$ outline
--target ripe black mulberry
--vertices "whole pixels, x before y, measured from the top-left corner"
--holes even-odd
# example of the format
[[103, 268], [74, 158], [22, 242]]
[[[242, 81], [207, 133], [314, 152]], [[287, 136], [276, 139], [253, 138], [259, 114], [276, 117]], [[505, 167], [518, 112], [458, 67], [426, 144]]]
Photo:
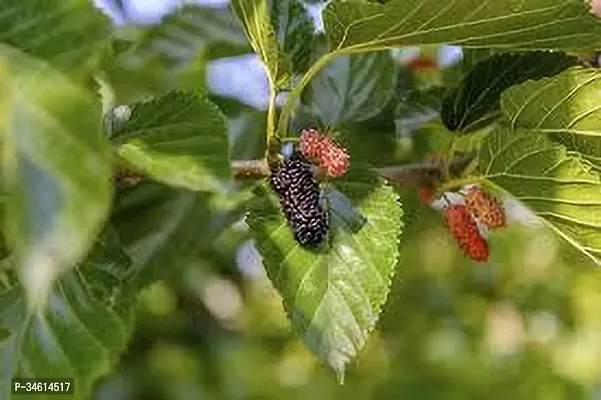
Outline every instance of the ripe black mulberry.
[[270, 182], [272, 188], [279, 196], [280, 204], [288, 222], [293, 230], [296, 241], [304, 247], [318, 247], [326, 237], [329, 225], [327, 214], [320, 204], [320, 189], [312, 174], [309, 162], [299, 152], [295, 152], [289, 159], [285, 160], [279, 165], [272, 167]]

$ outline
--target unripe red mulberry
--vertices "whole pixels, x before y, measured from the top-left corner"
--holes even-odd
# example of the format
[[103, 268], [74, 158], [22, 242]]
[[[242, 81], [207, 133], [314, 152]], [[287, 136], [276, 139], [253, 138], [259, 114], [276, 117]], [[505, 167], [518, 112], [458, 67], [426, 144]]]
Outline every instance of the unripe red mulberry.
[[334, 143], [329, 139], [325, 138], [322, 142], [322, 153], [320, 159], [320, 167], [329, 175], [333, 177], [340, 177], [348, 170], [350, 162], [349, 161], [349, 156], [345, 150]]
[[323, 150], [322, 146], [323, 137], [317, 130], [310, 128], [303, 130], [300, 137], [299, 141], [300, 145], [300, 150], [303, 155], [308, 158], [318, 160], [321, 155]]
[[425, 204], [429, 204], [435, 199], [436, 189], [433, 188], [428, 186], [423, 186], [419, 188], [419, 198], [421, 202]]
[[473, 218], [465, 205], [455, 204], [447, 207], [444, 211], [444, 217], [447, 226], [455, 238], [460, 248], [471, 258], [475, 261], [484, 262], [488, 260], [490, 253], [488, 243], [481, 235], [476, 222]]
[[315, 247], [322, 243], [327, 234], [329, 223], [327, 216], [320, 203], [320, 188], [313, 178], [312, 172], [305, 158], [300, 153], [296, 152], [281, 164], [272, 168], [270, 182], [272, 188], [278, 194], [281, 207], [289, 223], [293, 230], [296, 241], [300, 244], [307, 247]]
[[348, 170], [350, 162], [348, 153], [343, 148], [339, 146], [331, 140], [322, 136], [317, 130], [308, 128], [302, 131], [300, 138], [300, 150], [303, 155], [308, 158], [316, 161], [321, 169], [328, 175], [334, 177], [340, 177]]
[[474, 185], [469, 191], [465, 198], [465, 203], [469, 211], [476, 217], [485, 223], [488, 227], [493, 228], [506, 226], [505, 213], [502, 206], [499, 201], [481, 188]]

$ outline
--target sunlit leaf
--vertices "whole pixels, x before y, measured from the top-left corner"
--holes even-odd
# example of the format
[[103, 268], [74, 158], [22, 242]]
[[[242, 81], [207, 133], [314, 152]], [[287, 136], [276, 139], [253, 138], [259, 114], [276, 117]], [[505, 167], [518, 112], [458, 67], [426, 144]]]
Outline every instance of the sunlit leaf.
[[596, 263], [601, 265], [601, 178], [591, 171], [591, 166], [587, 162], [568, 154], [565, 147], [552, 141], [542, 131], [519, 129], [514, 130], [499, 127], [484, 142], [479, 155], [479, 168], [482, 176], [535, 212], [557, 234], [584, 255]]
[[510, 0], [489, 1], [471, 0], [454, 0], [442, 4], [437, 0], [392, 0], [385, 4], [332, 2], [324, 12], [325, 28], [331, 38], [333, 48], [343, 52], [362, 52], [394, 47], [433, 44], [453, 44], [471, 47], [530, 50], [539, 49], [591, 50], [599, 47], [600, 41], [601, 24], [589, 13], [585, 2], [573, 1], [539, 0], [518, 1]]
[[597, 169], [601, 171], [601, 102], [598, 94], [601, 89], [601, 74], [598, 69], [573, 68], [555, 77], [532, 81], [508, 89], [502, 96], [502, 109], [506, 117], [514, 127], [534, 128], [548, 134], [550, 138], [564, 145], [570, 150], [581, 152], [594, 163]]
[[298, 245], [280, 209], [277, 197], [263, 189], [261, 198], [247, 217], [247, 222], [256, 238], [268, 276], [280, 293], [294, 330], [299, 333], [309, 348], [321, 359], [337, 372], [339, 379], [343, 379], [345, 366], [366, 343], [369, 331], [373, 329], [389, 291], [390, 280], [398, 260], [398, 239], [401, 232], [403, 213], [394, 190], [371, 177], [360, 173], [325, 190], [331, 225], [328, 242], [323, 244], [319, 250], [310, 251]]
[[54, 278], [77, 262], [86, 254], [108, 213], [111, 197], [111, 172], [109, 145], [102, 131], [100, 106], [80, 88], [75, 86], [65, 77], [44, 64], [8, 47], [0, 46], [0, 85], [1, 89], [0, 124], [3, 164], [3, 182], [9, 195], [7, 206], [7, 238], [16, 253], [19, 270], [30, 301], [37, 306], [43, 303]]

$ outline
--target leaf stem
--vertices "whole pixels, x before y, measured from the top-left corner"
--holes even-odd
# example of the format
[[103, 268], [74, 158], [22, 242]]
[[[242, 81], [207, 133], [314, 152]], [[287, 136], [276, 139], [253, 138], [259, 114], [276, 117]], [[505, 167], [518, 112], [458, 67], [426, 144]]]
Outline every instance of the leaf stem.
[[277, 93], [273, 80], [269, 77], [269, 99], [267, 115], [266, 132], [267, 148], [267, 152], [266, 156], [268, 160], [272, 158], [273, 155], [277, 155], [279, 153], [280, 143], [278, 132], [276, 132], [275, 126], [276, 114], [276, 110], [275, 106]]
[[324, 55], [315, 62], [311, 67], [303, 76], [297, 85], [289, 92], [284, 106], [281, 111], [277, 128], [279, 136], [285, 136], [287, 131], [290, 118], [296, 102], [300, 97], [303, 90], [317, 73], [335, 57], [339, 55], [337, 52], [333, 52]]

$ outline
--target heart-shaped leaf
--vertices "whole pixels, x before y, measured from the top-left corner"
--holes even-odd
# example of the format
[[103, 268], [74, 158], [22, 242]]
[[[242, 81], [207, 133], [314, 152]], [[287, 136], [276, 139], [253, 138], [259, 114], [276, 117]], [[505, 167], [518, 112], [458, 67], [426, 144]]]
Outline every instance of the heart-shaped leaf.
[[335, 370], [340, 380], [343, 380], [345, 366], [366, 343], [368, 333], [375, 325], [389, 290], [390, 280], [398, 261], [398, 241], [402, 226], [402, 210], [398, 202], [398, 197], [392, 189], [367, 174], [349, 174], [354, 176], [324, 191], [330, 218], [329, 242], [316, 251], [307, 250], [297, 243], [280, 209], [277, 197], [270, 191], [264, 188], [260, 199], [247, 217], [247, 222], [255, 236], [268, 276], [283, 297], [283, 303], [293, 326], [313, 352]]
[[6, 236], [15, 252], [19, 269], [28, 298], [34, 306], [42, 305], [50, 289], [53, 279], [84, 257], [104, 222], [111, 201], [111, 162], [109, 144], [102, 131], [102, 109], [86, 93], [84, 89], [75, 86], [65, 77], [48, 66], [12, 48], [0, 45], [0, 128], [3, 160], [2, 181], [8, 194], [6, 216]]
[[221, 179], [227, 179], [230, 173], [228, 152], [227, 121], [218, 108], [203, 95], [181, 92], [173, 92], [151, 101], [132, 105], [129, 110], [129, 118], [111, 130], [111, 139], [116, 144], [119, 155], [137, 169], [155, 179], [166, 184], [198, 191], [219, 191], [222, 184]]
[[498, 188], [506, 192], [535, 212], [549, 227], [588, 258], [601, 266], [601, 178], [591, 171], [591, 166], [580, 158], [568, 155], [565, 147], [552, 141], [542, 131], [521, 129], [513, 130], [506, 127], [499, 127], [486, 138], [479, 154], [479, 168], [484, 177]]
[[570, 150], [581, 152], [594, 163], [597, 169], [601, 170], [601, 104], [598, 93], [601, 89], [601, 74], [598, 69], [588, 69], [576, 67], [565, 71], [557, 76], [536, 81], [531, 81], [513, 87], [504, 92], [502, 98], [502, 109], [505, 116], [510, 122], [513, 127], [519, 127], [532, 128], [548, 134], [550, 138], [564, 145]]
[[6, 336], [0, 338], [0, 357], [2, 364], [0, 371], [0, 397], [7, 400], [21, 398], [22, 396], [11, 397], [11, 377], [32, 378], [74, 378], [72, 399], [87, 399], [96, 379], [109, 371], [117, 361], [120, 353], [125, 347], [130, 336], [132, 327], [132, 312], [135, 306], [135, 294], [127, 290], [126, 284], [130, 269], [129, 259], [121, 250], [114, 232], [109, 230], [101, 237], [89, 258], [77, 268], [70, 271], [57, 280], [51, 293], [48, 308], [38, 312], [29, 312], [14, 274], [14, 259], [8, 258], [0, 263], [0, 278], [4, 273], [6, 286], [0, 285], [0, 332], [5, 332]]

